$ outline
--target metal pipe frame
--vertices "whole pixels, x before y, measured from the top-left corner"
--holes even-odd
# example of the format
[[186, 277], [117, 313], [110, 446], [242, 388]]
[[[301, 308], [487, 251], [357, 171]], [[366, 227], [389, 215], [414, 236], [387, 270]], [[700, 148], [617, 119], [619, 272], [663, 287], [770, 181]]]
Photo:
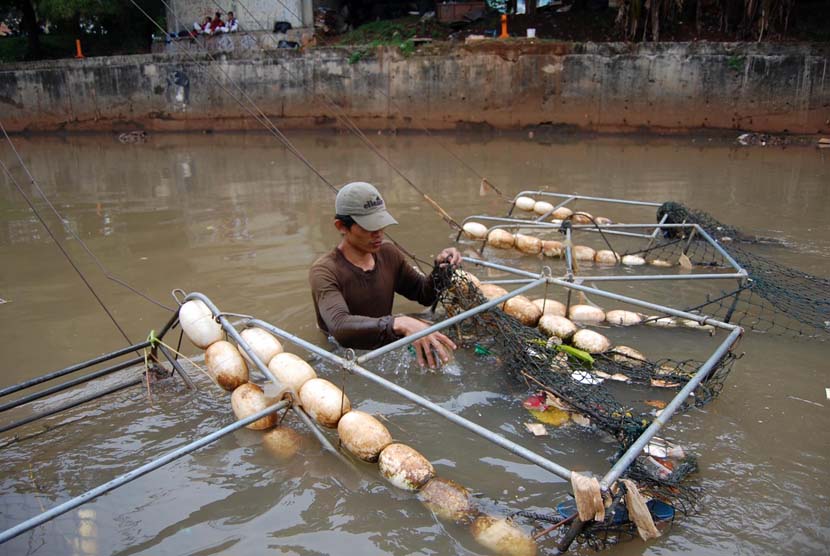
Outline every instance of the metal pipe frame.
[[[573, 272], [569, 270], [566, 276], [576, 282], [631, 282], [655, 280], [706, 280], [741, 279], [746, 278], [746, 270], [742, 272], [723, 274], [663, 274], [628, 276], [615, 275], [611, 276], [574, 276]], [[532, 279], [538, 278], [539, 274], [500, 264], [462, 256], [461, 260], [475, 265], [489, 268]], [[565, 249], [565, 256], [566, 265], [571, 267], [570, 250]]]
[[126, 347], [121, 349], [57, 371], [43, 375], [15, 385], [4, 388], [0, 391], [0, 397], [4, 397], [8, 395], [69, 374], [82, 370], [95, 365], [121, 356], [136, 350], [145, 348], [150, 346], [150, 342], [147, 341]]
[[[241, 347], [254, 363], [259, 371], [266, 377], [281, 391], [289, 393], [293, 400], [299, 399], [296, 393], [293, 389], [282, 384], [266, 365], [254, 352], [250, 346], [212, 301], [206, 296], [198, 292], [192, 292], [185, 297], [185, 301], [197, 299], [205, 303], [227, 334]], [[342, 459], [342, 454], [336, 449], [303, 409], [292, 403], [292, 409], [310, 429], [320, 442], [324, 448]]]
[[593, 294], [649, 309], [678, 317], [696, 321], [701, 324], [710, 324], [718, 328], [730, 331], [741, 328], [737, 325], [726, 323], [705, 315], [691, 313], [669, 307], [614, 293], [572, 282], [552, 277], [547, 279], [549, 283], [559, 285], [571, 289]]
[[0, 429], [0, 433], [2, 433], [33, 422], [43, 418], [48, 417], [91, 401], [119, 391], [142, 383], [144, 378], [136, 378], [128, 382], [113, 386], [102, 391], [96, 392], [44, 412], [31, 415], [23, 419], [4, 425]]
[[[336, 355], [264, 321], [257, 319], [251, 319], [246, 324], [264, 329], [320, 357], [345, 368], [350, 372], [357, 374], [421, 406], [474, 433], [516, 455], [565, 480], [570, 480], [571, 470], [545, 458], [475, 423], [455, 414], [427, 399], [404, 388], [360, 366], [357, 362], [372, 359], [390, 350], [385, 347], [375, 350], [358, 359], [347, 359]], [[532, 287], [544, 282], [543, 278], [521, 289], [483, 304], [478, 307], [455, 316], [429, 328], [416, 335], [420, 337], [445, 328], [463, 319], [488, 309]], [[416, 340], [415, 334], [395, 342], [399, 348]]]
[[134, 480], [179, 458], [203, 447], [226, 435], [239, 429], [259, 419], [288, 406], [289, 401], [283, 400], [243, 419], [237, 421], [186, 445], [166, 454], [93, 489], [86, 492], [53, 508], [0, 533], [0, 544], [67, 512], [99, 496]]
[[[634, 276], [628, 275], [583, 275], [578, 277], [579, 280], [605, 281], [674, 280], [701, 279], [745, 279], [748, 275], [747, 271], [713, 238], [699, 225], [695, 223], [688, 223], [684, 224], [659, 224], [657, 230], [665, 228], [690, 228], [695, 233], [699, 233], [727, 262], [735, 272], [731, 273], [709, 274], [678, 274], [638, 275]], [[566, 231], [566, 246], [565, 255], [567, 272], [572, 273], [571, 242], [570, 229], [580, 230], [587, 229], [597, 229], [593, 226], [581, 225], [572, 225]], [[652, 228], [655, 224], [611, 224], [602, 227], [604, 233], [610, 232], [605, 228]], [[482, 265], [532, 277], [536, 274], [524, 272], [511, 267], [491, 263]], [[483, 262], [475, 259], [464, 258], [465, 260], [478, 264]], [[508, 227], [512, 226], [494, 226], [493, 228]], [[646, 235], [642, 237], [652, 237]]]
[[111, 374], [142, 362], [144, 361], [144, 357], [136, 357], [114, 365], [74, 379], [66, 382], [12, 401], [0, 405], [0, 412], [5, 411], [48, 396], [55, 393], [59, 392], [89, 381]]
[[482, 283], [501, 285], [508, 284], [506, 285], [519, 284], [525, 284], [530, 283], [533, 279], [522, 279], [517, 278], [517, 279], [490, 280], [482, 280]]
[[613, 281], [643, 281], [666, 280], [724, 279], [740, 279], [748, 276], [744, 273], [729, 273], [727, 274], [709, 274], [667, 275], [641, 275], [631, 276], [617, 275], [605, 276], [601, 275], [589, 276], [580, 276], [576, 279], [580, 281], [595, 281], [600, 282], [604, 281], [608, 282]]
[[177, 360], [163, 344], [159, 344], [158, 348], [171, 365], [173, 369], [185, 383], [190, 390], [199, 390], [184, 370], [180, 363]]
[[[562, 286], [566, 288], [594, 294], [651, 310], [695, 321], [701, 324], [710, 324], [716, 327], [731, 331], [739, 327], [730, 323], [726, 323], [705, 315], [691, 313], [665, 306], [583, 285], [579, 282], [587, 280], [594, 280], [594, 277], [576, 277], [574, 281], [550, 276], [544, 279], [549, 283]], [[523, 276], [532, 275], [529, 272], [494, 263], [466, 257], [462, 257], [462, 261], [476, 265], [501, 270]], [[535, 286], [545, 274], [533, 276], [538, 279], [530, 283]], [[529, 287], [524, 287], [521, 291], [525, 291]], [[545, 272], [549, 271], [548, 267]]]
[[[144, 341], [100, 356], [72, 366], [37, 377], [21, 383], [0, 389], [0, 398], [37, 385], [87, 368], [98, 364], [127, 354], [134, 351], [138, 354], [138, 350], [152, 346], [149, 341]], [[158, 338], [162, 338], [170, 328], [174, 325], [178, 318], [177, 312], [175, 313], [164, 326], [158, 336]]]
[[633, 462], [656, 434], [671, 418], [693, 391], [708, 375], [714, 366], [737, 341], [744, 331], [736, 326], [700, 368], [695, 375], [676, 395], [672, 400], [652, 422], [651, 424], [617, 461], [605, 475], [600, 482], [601, 489], [607, 491], [613, 482], [617, 480]]
[[458, 314], [433, 325], [417, 333], [405, 337], [371, 351], [357, 358], [357, 363], [363, 363], [379, 357], [398, 348], [411, 344], [421, 338], [438, 331], [442, 330], [459, 322], [471, 316], [478, 314], [504, 302], [511, 298], [521, 294], [545, 282], [547, 277], [540, 277], [528, 284], [510, 292], [507, 294], [486, 302], [481, 305]]
[[[571, 228], [575, 230], [612, 235], [650, 239], [649, 247], [660, 231], [665, 228], [691, 228], [693, 232], [700, 233], [713, 248], [735, 269], [739, 271], [742, 269], [735, 259], [715, 240], [696, 223], [676, 224], [664, 224], [667, 217], [665, 214], [659, 224], [607, 224], [598, 229], [595, 225], [571, 224]], [[464, 218], [462, 225], [471, 220], [497, 221], [502, 223], [491, 227], [490, 229], [527, 228], [536, 228], [560, 231], [560, 224], [540, 222], [533, 220], [525, 220], [479, 215]], [[654, 228], [653, 232], [649, 234], [633, 233], [620, 230], [626, 228]], [[456, 242], [460, 237], [462, 231], [459, 231], [456, 237]], [[482, 250], [486, 244], [486, 240], [482, 245]]]
[[[438, 405], [367, 370], [359, 364], [409, 344], [421, 337], [448, 327], [464, 319], [488, 309], [545, 282], [614, 299], [731, 331], [729, 335], [703, 364], [693, 378], [673, 399], [660, 415], [606, 474], [603, 483], [605, 489], [624, 472], [651, 439], [681, 406], [683, 402], [708, 374], [717, 362], [734, 344], [744, 331], [741, 327], [716, 320], [709, 317], [694, 314], [547, 276], [543, 275], [514, 291], [432, 326], [418, 334], [402, 339], [357, 358], [348, 359], [340, 357], [264, 321], [257, 319], [246, 321], [246, 325], [260, 327], [306, 350], [343, 367], [427, 409], [562, 478], [569, 480], [571, 471], [518, 445], [495, 433], [447, 410]], [[468, 262], [481, 263], [473, 258]]]
[[529, 195], [538, 195], [568, 199], [561, 206], [574, 200], [582, 200], [603, 202], [621, 204], [654, 207], [660, 207], [664, 203], [644, 201], [638, 201], [614, 198], [598, 197], [574, 194], [564, 194], [545, 191], [537, 191], [526, 190], [520, 192], [514, 197], [513, 201], [520, 196]]
[[[747, 275], [745, 271], [725, 249], [697, 224], [665, 224], [668, 215], [663, 215], [658, 225], [650, 224], [614, 224], [603, 226], [603, 233], [622, 235], [629, 235], [637, 237], [647, 237], [654, 240], [661, 229], [668, 227], [692, 227], [698, 232], [726, 259], [736, 272], [743, 273], [742, 279]], [[524, 190], [515, 195], [511, 203], [508, 216], [512, 214], [516, 199], [521, 196], [530, 195], [566, 199], [554, 208], [562, 207], [575, 200], [583, 200], [637, 206], [660, 207], [664, 203], [645, 201], [638, 201], [623, 199], [588, 196], [575, 194], [566, 194], [536, 190]], [[649, 235], [631, 234], [623, 232], [613, 228], [626, 228], [628, 227], [654, 227], [654, 231]], [[494, 221], [499, 217], [491, 217], [483, 215], [464, 218], [462, 224], [474, 218]], [[517, 220], [530, 223], [545, 224], [537, 220], [531, 221], [510, 218], [504, 220]], [[577, 225], [573, 228], [579, 229], [583, 228], [598, 231], [594, 226], [583, 226]], [[456, 239], [460, 238], [460, 232]]]
[[[623, 474], [662, 427], [666, 424], [692, 393], [708, 375], [717, 363], [738, 340], [743, 333], [743, 328], [705, 316], [693, 314], [637, 299], [589, 287], [570, 281], [550, 277], [547, 282], [568, 288], [590, 293], [658, 311], [675, 316], [693, 320], [701, 324], [709, 324], [729, 331], [728, 335], [700, 367], [693, 378], [678, 392], [660, 414], [626, 451], [603, 477], [599, 486], [603, 492], [608, 492], [612, 484]], [[576, 537], [586, 524], [577, 518], [572, 524], [561, 543], [557, 547], [557, 553], [565, 552]], [[463, 258], [466, 262], [495, 268], [506, 269], [503, 265], [497, 265], [476, 259]], [[514, 273], [524, 275], [528, 273], [516, 269]]]
[[[490, 229], [501, 228], [514, 228], [518, 227], [527, 228], [535, 228], [550, 229], [558, 231], [561, 225], [557, 223], [504, 217], [498, 217], [483, 215], [467, 216], [461, 223], [462, 227], [466, 223], [470, 221], [480, 221], [501, 222]], [[611, 235], [617, 235], [647, 239], [652, 238], [654, 234], [645, 234], [628, 232], [611, 229], [606, 229], [615, 226], [621, 226], [621, 224], [613, 224], [603, 225], [599, 231], [594, 225], [588, 224], [574, 224], [573, 227], [597, 233], [601, 232]], [[464, 230], [460, 230], [455, 238], [457, 242]], [[657, 227], [657, 224], [650, 224], [646, 227]]]
[[[692, 379], [678, 393], [648, 428], [629, 448], [603, 477], [600, 487], [605, 491], [621, 476], [655, 435], [670, 419], [692, 392], [706, 377], [715, 365], [737, 341], [744, 331], [741, 327], [668, 307], [582, 285], [569, 276], [566, 280], [551, 277], [549, 268], [541, 275], [475, 259], [463, 258], [467, 262], [533, 278], [529, 283], [507, 294], [430, 327], [425, 330], [368, 353], [356, 359], [344, 359], [259, 319], [246, 319], [244, 324], [262, 328], [305, 349], [339, 365], [473, 432], [495, 444], [566, 480], [570, 479], [572, 471], [509, 440], [369, 371], [358, 364], [373, 359], [436, 331], [444, 329], [466, 318], [484, 311], [545, 282], [580, 291], [586, 292], [731, 331], [729, 335], [703, 364]], [[208, 444], [273, 412], [289, 406], [290, 400], [283, 400], [278, 403], [165, 455], [1, 533], [0, 540], [1, 544], [94, 498], [112, 490]], [[197, 292], [187, 295], [186, 300], [200, 299], [208, 306], [223, 328], [248, 355], [260, 371], [279, 388], [284, 388], [209, 298]], [[295, 408], [302, 420], [323, 439], [323, 445], [339, 455], [306, 414]], [[97, 397], [140, 383], [140, 379], [131, 383], [116, 386], [108, 392], [98, 393]], [[85, 398], [54, 411], [59, 411], [89, 401]], [[699, 230], [711, 243], [716, 244], [703, 230]], [[579, 282], [598, 277], [578, 277]], [[733, 259], [726, 257], [737, 266]], [[51, 378], [42, 378], [41, 382]]]

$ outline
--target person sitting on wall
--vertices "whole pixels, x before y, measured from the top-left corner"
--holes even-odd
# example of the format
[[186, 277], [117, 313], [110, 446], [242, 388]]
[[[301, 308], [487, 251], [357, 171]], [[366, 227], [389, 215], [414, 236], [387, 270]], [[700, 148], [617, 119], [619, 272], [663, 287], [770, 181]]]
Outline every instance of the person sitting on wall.
[[[382, 197], [374, 186], [365, 182], [352, 182], [341, 188], [336, 197], [334, 225], [342, 237], [340, 243], [331, 251], [314, 262], [308, 274], [319, 328], [331, 336], [344, 348], [373, 349], [426, 329], [430, 326], [421, 320], [410, 316], [391, 314], [396, 292], [427, 307], [435, 302], [438, 294], [433, 277], [424, 275], [407, 262], [405, 255], [392, 243], [384, 241], [384, 228], [398, 223], [387, 211]], [[413, 342], [419, 365], [435, 368], [447, 362], [456, 345], [451, 339], [438, 331]], [[449, 246], [436, 257], [436, 265], [456, 265], [462, 260], [458, 249]]]
[[206, 16], [204, 22], [200, 24], [199, 22], [194, 22], [193, 29], [195, 34], [211, 34], [211, 18], [208, 16]]
[[233, 32], [238, 32], [238, 20], [234, 15], [234, 11], [227, 11], [228, 20], [226, 24], [218, 30], [224, 33]]
[[214, 33], [218, 33], [225, 26], [225, 22], [221, 19], [221, 12], [217, 11], [211, 23], [211, 28]]

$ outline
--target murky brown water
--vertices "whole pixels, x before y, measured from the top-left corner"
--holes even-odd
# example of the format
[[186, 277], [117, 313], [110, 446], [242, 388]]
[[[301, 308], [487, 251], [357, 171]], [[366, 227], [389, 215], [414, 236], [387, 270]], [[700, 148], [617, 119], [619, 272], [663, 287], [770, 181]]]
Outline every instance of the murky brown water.
[[[112, 273], [168, 304], [172, 288], [204, 292], [226, 311], [253, 314], [325, 347], [325, 339], [316, 331], [306, 279], [308, 265], [338, 240], [330, 221], [334, 194], [268, 135], [154, 136], [145, 145], [123, 145], [109, 137], [15, 139], [27, 163], [61, 213]], [[258, 434], [243, 430], [0, 546], [2, 554], [428, 554], [483, 554], [464, 528], [440, 522], [414, 498], [387, 485], [370, 464], [348, 471], [308, 438], [298, 458], [278, 463], [258, 446]], [[673, 420], [668, 435], [698, 454], [701, 468], [694, 481], [704, 490], [701, 512], [677, 522], [664, 537], [650, 543], [634, 541], [609, 549], [608, 554], [828, 554], [830, 490], [827, 485], [830, 456], [827, 344], [748, 333], [739, 348], [747, 353], [736, 365], [719, 400]], [[782, 239], [787, 247], [766, 247], [769, 256], [819, 275], [830, 276], [829, 153], [807, 149], [737, 149], [689, 139], [661, 140], [576, 139], [549, 145], [513, 138], [442, 137], [461, 157], [509, 195], [542, 187], [561, 192], [660, 201], [681, 200], [743, 230]], [[193, 395], [173, 380], [160, 386], [149, 405], [144, 391], [137, 387], [42, 422], [62, 427], [1, 449], [0, 528], [5, 529], [232, 421], [228, 397], [195, 373], [201, 391]], [[123, 346], [124, 342], [25, 205], [5, 175], [0, 182], [0, 331], [4, 339], [2, 387]], [[356, 408], [383, 415], [394, 437], [415, 446], [434, 463], [439, 474], [467, 485], [494, 514], [524, 509], [546, 512], [567, 498], [568, 484], [406, 401], [354, 377], [346, 377], [347, 392]], [[615, 447], [588, 430], [549, 428], [549, 438], [533, 439], [521, 425], [530, 419], [520, 405], [526, 393], [470, 353], [460, 352], [444, 374], [424, 373], [406, 355], [395, 354], [372, 366], [390, 379], [569, 467], [604, 473]], [[417, 194], [356, 140], [340, 135], [299, 135], [294, 142], [331, 182], [366, 180], [378, 184], [401, 225], [391, 231], [396, 240], [424, 258], [450, 243], [453, 235]], [[416, 183], [458, 219], [473, 213], [503, 214], [507, 207], [496, 196], [479, 197], [479, 179], [446, 154], [435, 139], [420, 137], [375, 138], [383, 151]], [[134, 342], [166, 322], [169, 314], [108, 280], [74, 241], [65, 244]], [[721, 340], [684, 330], [618, 329], [608, 333], [656, 356], [705, 358]], [[700, 286], [674, 282], [621, 284], [608, 289], [669, 304]], [[623, 221], [652, 222], [652, 210], [585, 205], [581, 208]], [[535, 263], [502, 254], [502, 259], [531, 268]], [[7, 147], [0, 155], [22, 177]], [[412, 304], [399, 303], [398, 311], [416, 310]]]

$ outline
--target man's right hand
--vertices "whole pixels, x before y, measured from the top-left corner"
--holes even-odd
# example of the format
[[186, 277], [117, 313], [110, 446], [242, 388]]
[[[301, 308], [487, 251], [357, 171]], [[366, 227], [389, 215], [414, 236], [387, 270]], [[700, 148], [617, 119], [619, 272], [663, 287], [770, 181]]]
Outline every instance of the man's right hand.
[[[427, 365], [431, 369], [439, 368], [450, 360], [450, 352], [457, 348], [456, 344], [447, 336], [439, 332], [435, 332], [413, 342], [419, 366], [423, 367]], [[408, 336], [429, 328], [428, 324], [415, 318], [407, 316], [399, 316], [394, 318], [393, 331], [400, 336]]]

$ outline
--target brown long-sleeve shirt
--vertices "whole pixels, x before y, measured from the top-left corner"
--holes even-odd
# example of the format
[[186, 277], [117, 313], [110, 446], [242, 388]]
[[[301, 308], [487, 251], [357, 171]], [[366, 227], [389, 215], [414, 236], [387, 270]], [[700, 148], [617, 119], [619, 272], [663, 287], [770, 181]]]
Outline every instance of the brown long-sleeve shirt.
[[319, 328], [332, 335], [342, 346], [363, 349], [373, 349], [394, 341], [400, 337], [394, 333], [392, 310], [395, 292], [424, 305], [430, 305], [436, 300], [436, 294], [432, 280], [420, 272], [406, 261], [405, 256], [391, 243], [383, 243], [378, 253], [374, 255], [375, 265], [372, 270], [366, 271], [350, 263], [337, 247], [314, 262], [308, 274]]

